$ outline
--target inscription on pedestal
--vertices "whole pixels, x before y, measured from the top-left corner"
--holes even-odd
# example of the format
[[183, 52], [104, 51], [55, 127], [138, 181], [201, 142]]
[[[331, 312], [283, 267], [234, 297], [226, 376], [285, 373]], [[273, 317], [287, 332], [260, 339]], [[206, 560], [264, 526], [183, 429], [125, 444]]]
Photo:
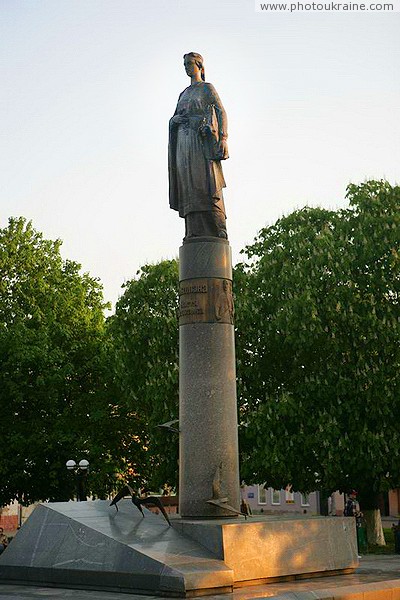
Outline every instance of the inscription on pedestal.
[[180, 282], [179, 294], [180, 298], [179, 309], [179, 325], [204, 322], [211, 323], [226, 323], [233, 324], [234, 316], [234, 308], [232, 292], [232, 283], [229, 279], [210, 278], [187, 280]]

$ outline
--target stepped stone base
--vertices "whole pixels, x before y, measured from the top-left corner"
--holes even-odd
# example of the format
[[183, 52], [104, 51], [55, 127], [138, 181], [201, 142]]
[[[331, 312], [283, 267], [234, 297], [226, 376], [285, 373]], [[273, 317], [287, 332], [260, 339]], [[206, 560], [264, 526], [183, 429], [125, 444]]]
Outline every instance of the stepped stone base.
[[336, 517], [317, 517], [311, 518], [272, 516], [260, 518], [254, 517], [244, 522], [236, 520], [205, 521], [197, 520], [177, 520], [172, 523], [176, 529], [205, 547], [232, 569], [235, 584], [262, 583], [270, 579], [283, 578], [293, 576], [318, 575], [322, 576], [342, 572], [353, 572], [358, 565], [355, 519]]
[[252, 583], [262, 583], [266, 580], [315, 573], [320, 575], [353, 570], [357, 565], [356, 537], [353, 519], [335, 518], [298, 519], [268, 518], [244, 522], [237, 519], [223, 519], [216, 521], [192, 521], [174, 518], [172, 528], [158, 515], [145, 511], [146, 517], [142, 517], [129, 500], [119, 502], [119, 513], [105, 501], [53, 503], [39, 505], [0, 558], [0, 581], [47, 585], [186, 597], [231, 592], [234, 586]]

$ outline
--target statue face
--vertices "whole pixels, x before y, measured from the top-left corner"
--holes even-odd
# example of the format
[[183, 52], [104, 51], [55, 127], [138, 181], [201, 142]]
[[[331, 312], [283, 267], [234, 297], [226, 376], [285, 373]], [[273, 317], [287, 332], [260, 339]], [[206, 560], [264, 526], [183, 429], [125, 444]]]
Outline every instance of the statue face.
[[190, 77], [195, 74], [201, 72], [201, 70], [198, 66], [195, 59], [194, 58], [190, 56], [186, 56], [184, 59], [184, 65], [186, 73], [189, 77]]

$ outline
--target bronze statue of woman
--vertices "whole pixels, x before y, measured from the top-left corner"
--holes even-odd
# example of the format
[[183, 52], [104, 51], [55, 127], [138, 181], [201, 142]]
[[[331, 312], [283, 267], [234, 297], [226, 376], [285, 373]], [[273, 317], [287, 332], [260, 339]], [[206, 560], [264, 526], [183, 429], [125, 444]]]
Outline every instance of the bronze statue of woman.
[[203, 59], [200, 54], [192, 52], [184, 55], [184, 64], [187, 75], [191, 78], [191, 84], [180, 94], [174, 116], [170, 119], [169, 132], [169, 188], [170, 207], [178, 211], [180, 216], [185, 219], [185, 239], [202, 236], [217, 237], [227, 239], [226, 216], [222, 190], [225, 184], [220, 160], [228, 159], [227, 138], [227, 121], [226, 114], [219, 97], [213, 85], [205, 82]]

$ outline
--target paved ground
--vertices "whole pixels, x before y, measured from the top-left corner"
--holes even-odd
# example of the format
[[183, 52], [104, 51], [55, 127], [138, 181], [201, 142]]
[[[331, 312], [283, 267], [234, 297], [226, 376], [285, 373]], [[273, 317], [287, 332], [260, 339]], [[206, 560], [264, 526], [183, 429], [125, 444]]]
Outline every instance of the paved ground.
[[[387, 582], [400, 579], [400, 555], [379, 555], [363, 557], [360, 561], [360, 566], [354, 574], [288, 582], [259, 586], [251, 586], [235, 589], [234, 594], [207, 596], [208, 600], [240, 600], [269, 598], [284, 595], [288, 599], [322, 597], [324, 590], [331, 592], [327, 595], [331, 598], [335, 596], [335, 591], [342, 590], [341, 595], [336, 597], [343, 598], [343, 588], [346, 587], [349, 593], [367, 586], [366, 591], [371, 588], [370, 584]], [[36, 587], [2, 584], [0, 581], [0, 600], [68, 600], [154, 600], [156, 596], [148, 596], [107, 592]], [[375, 596], [381, 598], [379, 592], [374, 593], [370, 591], [368, 597], [372, 600]], [[311, 594], [303, 594], [307, 591]]]

